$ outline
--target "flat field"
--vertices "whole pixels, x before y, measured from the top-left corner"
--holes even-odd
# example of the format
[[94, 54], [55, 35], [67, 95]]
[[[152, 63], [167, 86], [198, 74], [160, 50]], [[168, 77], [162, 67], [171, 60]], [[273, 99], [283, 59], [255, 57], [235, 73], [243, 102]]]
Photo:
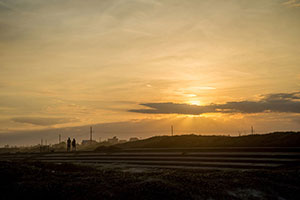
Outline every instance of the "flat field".
[[31, 199], [150, 199], [279, 199], [300, 199], [300, 177], [299, 152], [291, 149], [277, 150], [265, 150], [255, 151], [250, 149], [241, 151], [221, 150], [204, 150], [198, 151], [194, 149], [189, 151], [167, 150], [161, 151], [141, 150], [135, 151], [111, 152], [78, 152], [34, 153], [4, 154], [0, 155], [0, 185], [1, 199], [13, 199], [29, 197]]

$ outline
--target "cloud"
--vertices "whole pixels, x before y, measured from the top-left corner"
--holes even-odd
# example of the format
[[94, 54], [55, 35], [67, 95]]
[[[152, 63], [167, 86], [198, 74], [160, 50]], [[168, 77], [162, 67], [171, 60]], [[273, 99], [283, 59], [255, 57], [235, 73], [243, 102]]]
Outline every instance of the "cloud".
[[228, 102], [224, 104], [213, 104], [201, 106], [186, 104], [181, 104], [169, 102], [165, 103], [144, 103], [139, 105], [148, 107], [148, 109], [132, 109], [128, 111], [132, 112], [154, 114], [183, 114], [198, 115], [206, 113], [255, 113], [272, 112], [295, 113], [300, 113], [300, 92], [295, 92], [293, 93], [279, 93], [264, 95], [262, 99], [258, 101], [244, 101]]
[[0, 2], [0, 11], [3, 11], [1, 12], [6, 11], [14, 11], [15, 9], [7, 4], [1, 1]]
[[53, 125], [60, 124], [77, 121], [76, 119], [70, 118], [51, 118], [33, 117], [14, 117], [16, 118], [11, 118], [12, 121], [20, 123], [24, 123], [29, 124], [43, 126], [48, 126]]
[[293, 93], [278, 93], [265, 95], [265, 99], [269, 101], [274, 100], [293, 100], [293, 99], [295, 100], [300, 99], [300, 92], [295, 92]]
[[300, 7], [300, 1], [298, 0], [289, 0], [285, 2], [282, 4], [290, 7]]
[[162, 114], [174, 114], [172, 113], [181, 114], [190, 114], [194, 115], [212, 112], [215, 112], [215, 108], [214, 110], [213, 106], [199, 106], [187, 104], [180, 104], [169, 102], [165, 103], [151, 103], [139, 104], [150, 108], [152, 109], [133, 109], [128, 111], [133, 112], [143, 113]]

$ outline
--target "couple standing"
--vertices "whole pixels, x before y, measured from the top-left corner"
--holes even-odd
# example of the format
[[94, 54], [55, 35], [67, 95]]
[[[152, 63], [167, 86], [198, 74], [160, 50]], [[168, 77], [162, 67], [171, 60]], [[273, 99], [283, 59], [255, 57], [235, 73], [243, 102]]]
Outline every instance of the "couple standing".
[[70, 151], [71, 149], [71, 144], [72, 144], [72, 151], [76, 151], [76, 141], [74, 137], [72, 141], [72, 143], [71, 141], [70, 136], [67, 141], [67, 151]]

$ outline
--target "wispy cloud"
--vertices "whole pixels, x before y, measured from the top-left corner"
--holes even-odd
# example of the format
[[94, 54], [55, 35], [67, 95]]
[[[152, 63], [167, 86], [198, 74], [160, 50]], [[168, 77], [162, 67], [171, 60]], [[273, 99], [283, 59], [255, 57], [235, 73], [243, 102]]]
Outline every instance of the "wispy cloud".
[[282, 4], [290, 7], [300, 7], [300, 0], [289, 0], [285, 2]]
[[43, 126], [48, 126], [53, 125], [60, 124], [77, 121], [76, 119], [70, 118], [52, 118], [34, 117], [16, 117], [11, 119], [12, 121], [20, 123], [24, 123], [29, 124]]
[[133, 112], [141, 113], [162, 114], [185, 114], [198, 115], [206, 113], [255, 113], [272, 112], [295, 113], [300, 113], [300, 92], [295, 92], [293, 93], [279, 93], [264, 95], [262, 99], [258, 101], [241, 101], [229, 102], [222, 104], [213, 104], [201, 106], [186, 104], [181, 104], [169, 102], [165, 103], [144, 103], [139, 105], [148, 107], [148, 109], [133, 109], [128, 111]]
[[0, 10], [5, 10], [6, 9], [10, 11], [16, 11], [15, 8], [7, 4], [2, 1], [0, 1]]

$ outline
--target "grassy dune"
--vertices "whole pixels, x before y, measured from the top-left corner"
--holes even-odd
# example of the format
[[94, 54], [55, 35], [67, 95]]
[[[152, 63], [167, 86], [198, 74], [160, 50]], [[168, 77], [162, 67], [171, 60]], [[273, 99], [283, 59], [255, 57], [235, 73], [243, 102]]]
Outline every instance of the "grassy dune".
[[114, 146], [121, 148], [180, 148], [203, 147], [300, 147], [300, 132], [276, 132], [268, 134], [260, 135], [250, 135], [237, 137], [223, 136], [210, 136], [190, 135], [168, 136], [158, 136], [152, 137], [148, 139], [116, 145]]

